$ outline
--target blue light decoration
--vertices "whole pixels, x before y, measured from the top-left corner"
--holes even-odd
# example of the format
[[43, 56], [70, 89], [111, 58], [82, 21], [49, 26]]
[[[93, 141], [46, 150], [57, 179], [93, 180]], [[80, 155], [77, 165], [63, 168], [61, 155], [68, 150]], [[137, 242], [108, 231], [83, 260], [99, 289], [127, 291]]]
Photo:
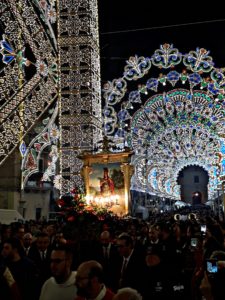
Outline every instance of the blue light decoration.
[[22, 157], [24, 157], [25, 154], [27, 149], [26, 145], [24, 141], [23, 140], [20, 144], [19, 149]]
[[16, 54], [13, 49], [5, 39], [4, 39], [0, 41], [0, 45], [1, 47], [0, 52], [2, 55], [2, 59], [3, 63], [8, 64], [14, 60], [16, 56]]
[[153, 168], [149, 174], [148, 179], [148, 181], [152, 187], [153, 190], [157, 191], [158, 189], [157, 174], [157, 169], [155, 168]]
[[167, 180], [166, 181], [165, 185], [166, 189], [166, 193], [169, 195], [171, 192], [171, 180], [169, 179]]
[[223, 176], [225, 175], [225, 158], [223, 158], [221, 162], [221, 171], [220, 175]]
[[224, 140], [221, 140], [220, 143], [220, 150], [222, 155], [225, 155], [225, 144]]
[[[110, 126], [109, 136], [114, 139], [114, 143], [121, 143], [121, 139], [124, 139], [124, 143], [134, 150], [133, 162], [135, 171], [134, 178], [136, 178], [135, 189], [144, 190], [150, 194], [180, 200], [180, 190], [177, 184], [177, 177], [182, 168], [193, 165], [200, 166], [209, 173], [208, 194], [209, 200], [214, 197], [217, 186], [221, 184], [220, 176], [225, 176], [225, 124], [224, 120], [225, 112], [225, 78], [224, 69], [216, 68], [209, 51], [203, 48], [197, 48], [183, 55], [173, 45], [165, 43], [150, 56], [146, 58], [135, 55], [126, 61], [123, 77], [119, 79], [120, 85], [118, 85], [118, 79], [108, 83], [103, 95], [106, 107], [111, 107], [111, 110], [107, 110], [108, 114], [104, 116], [105, 126]], [[145, 162], [140, 164], [140, 155], [144, 155], [148, 165], [147, 178]], [[151, 72], [155, 75], [151, 78]]]
[[3, 40], [0, 41], [0, 47], [1, 45], [0, 52], [2, 55], [2, 62], [7, 65], [14, 61], [14, 60], [17, 62], [20, 69], [23, 69], [24, 66], [29, 66], [31, 63], [31, 61], [27, 60], [24, 56], [24, 50], [26, 49], [22, 49], [15, 51], [11, 45], [7, 42], [4, 36], [3, 35]]

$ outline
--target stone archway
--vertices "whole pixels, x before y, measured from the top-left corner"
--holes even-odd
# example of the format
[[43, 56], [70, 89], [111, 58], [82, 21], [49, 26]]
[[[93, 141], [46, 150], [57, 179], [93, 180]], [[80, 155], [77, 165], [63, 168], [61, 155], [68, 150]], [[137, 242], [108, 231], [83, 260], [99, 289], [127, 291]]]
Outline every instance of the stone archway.
[[202, 204], [202, 193], [198, 191], [195, 191], [192, 196], [192, 204], [193, 206], [197, 205]]
[[178, 183], [180, 186], [181, 196], [181, 200], [186, 203], [191, 204], [203, 204], [207, 202], [208, 200], [208, 189], [209, 177], [207, 171], [202, 168], [203, 167], [195, 166], [187, 166], [179, 172], [178, 179]]

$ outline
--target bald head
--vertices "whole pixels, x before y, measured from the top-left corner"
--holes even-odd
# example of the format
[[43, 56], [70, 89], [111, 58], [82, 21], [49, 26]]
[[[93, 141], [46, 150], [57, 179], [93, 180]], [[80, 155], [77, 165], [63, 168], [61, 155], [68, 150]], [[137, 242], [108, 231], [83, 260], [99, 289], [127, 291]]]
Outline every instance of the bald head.
[[83, 277], [88, 277], [90, 278], [97, 277], [99, 282], [102, 282], [103, 280], [103, 270], [102, 265], [98, 262], [94, 260], [88, 260], [90, 261], [86, 261], [80, 264], [77, 270], [77, 273]]
[[103, 231], [100, 236], [101, 239], [109, 239], [110, 237], [110, 232], [108, 231]]
[[84, 262], [80, 264], [77, 270], [76, 278], [77, 294], [78, 295], [85, 298], [86, 299], [96, 299], [102, 288], [103, 284], [103, 269], [101, 265], [101, 264], [94, 260], [90, 260]]
[[139, 294], [137, 290], [127, 287], [128, 288], [122, 288], [118, 290], [116, 294], [113, 298], [113, 300], [142, 300], [142, 296]]
[[102, 268], [101, 264], [98, 262], [94, 260], [88, 260], [90, 261], [86, 261], [80, 264], [78, 268], [80, 270], [84, 270], [82, 269], [89, 270], [94, 267]]

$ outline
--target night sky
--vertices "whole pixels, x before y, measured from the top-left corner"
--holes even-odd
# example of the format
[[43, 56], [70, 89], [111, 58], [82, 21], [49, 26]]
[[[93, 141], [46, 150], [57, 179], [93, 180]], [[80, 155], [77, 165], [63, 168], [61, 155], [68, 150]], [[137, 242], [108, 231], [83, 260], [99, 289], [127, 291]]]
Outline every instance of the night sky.
[[[202, 4], [198, 1], [187, 2], [181, 1], [177, 4], [172, 6], [171, 1], [165, 2], [155, 2], [147, 0], [130, 1], [126, 0], [99, 0], [99, 17], [100, 39], [101, 71], [102, 85], [106, 82], [122, 76], [124, 67], [128, 58], [134, 55], [149, 57], [153, 55], [154, 51], [159, 48], [161, 44], [167, 43], [172, 44], [183, 54], [193, 50], [195, 51], [197, 47], [209, 50], [216, 67], [220, 68], [225, 66], [225, 17], [223, 8], [215, 0], [210, 5]], [[187, 23], [197, 23], [190, 25], [183, 25]], [[197, 2], [199, 7], [195, 7]], [[155, 29], [148, 29], [153, 27]]]

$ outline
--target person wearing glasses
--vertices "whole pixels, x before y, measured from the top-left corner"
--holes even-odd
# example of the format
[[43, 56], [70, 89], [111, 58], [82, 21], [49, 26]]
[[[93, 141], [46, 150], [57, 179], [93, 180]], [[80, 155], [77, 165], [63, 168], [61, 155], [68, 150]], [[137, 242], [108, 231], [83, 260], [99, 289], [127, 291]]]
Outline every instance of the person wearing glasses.
[[77, 300], [112, 300], [114, 295], [114, 293], [108, 288], [106, 286], [104, 282], [104, 275], [103, 268], [101, 264], [94, 260], [90, 260], [84, 262], [80, 264], [77, 270], [76, 282], [77, 290], [77, 294], [78, 296], [74, 299]]
[[74, 300], [77, 294], [77, 288], [75, 284], [76, 278], [76, 271], [72, 271], [71, 267], [72, 265], [73, 257], [71, 249], [65, 246], [61, 246], [52, 250], [50, 258], [50, 265], [52, 276], [47, 280], [45, 282], [42, 287], [40, 296], [39, 300]]

